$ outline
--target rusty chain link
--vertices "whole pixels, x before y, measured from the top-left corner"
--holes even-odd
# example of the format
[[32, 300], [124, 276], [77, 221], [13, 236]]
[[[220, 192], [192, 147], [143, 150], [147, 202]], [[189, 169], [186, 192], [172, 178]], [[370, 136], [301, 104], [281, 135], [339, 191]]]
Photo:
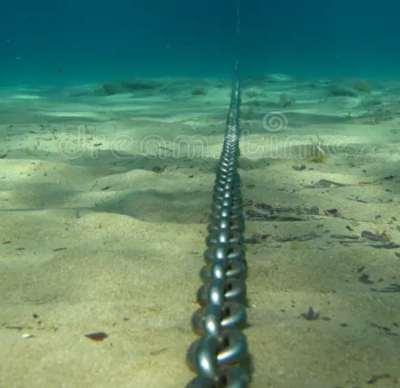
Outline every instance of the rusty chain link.
[[188, 366], [198, 374], [185, 388], [245, 388], [249, 386], [249, 357], [246, 337], [242, 331], [246, 326], [246, 311], [244, 303], [246, 295], [246, 285], [244, 281], [247, 270], [243, 242], [244, 222], [240, 182], [240, 177], [237, 170], [239, 151], [240, 93], [239, 63], [237, 59], [235, 66], [235, 73], [223, 147], [216, 176], [211, 213], [211, 221], [208, 226], [207, 249], [204, 254], [205, 265], [201, 270], [200, 274], [203, 284], [197, 292], [197, 300], [201, 307], [193, 314], [191, 322], [193, 331], [201, 337], [190, 346], [187, 355]]

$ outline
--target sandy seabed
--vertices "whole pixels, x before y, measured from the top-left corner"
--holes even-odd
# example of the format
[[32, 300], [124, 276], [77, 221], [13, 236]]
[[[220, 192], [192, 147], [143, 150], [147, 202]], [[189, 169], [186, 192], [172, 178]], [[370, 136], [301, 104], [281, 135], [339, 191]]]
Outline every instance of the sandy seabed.
[[[185, 363], [186, 351], [195, 338], [190, 328], [191, 314], [199, 307], [194, 300], [198, 287], [217, 160], [220, 154], [229, 99], [230, 83], [222, 80], [167, 80], [141, 82], [130, 89], [116, 85], [90, 85], [54, 90], [24, 88], [0, 90], [0, 388], [110, 388], [184, 387], [194, 376]], [[400, 383], [400, 247], [400, 203], [400, 82], [395, 80], [305, 80], [282, 75], [267, 75], [244, 80], [240, 169], [246, 224], [248, 272], [249, 328], [245, 330], [254, 364], [253, 388], [306, 388], [397, 387]], [[83, 335], [95, 332], [107, 332], [108, 338], [96, 343]], [[306, 314], [312, 306], [314, 314]]]

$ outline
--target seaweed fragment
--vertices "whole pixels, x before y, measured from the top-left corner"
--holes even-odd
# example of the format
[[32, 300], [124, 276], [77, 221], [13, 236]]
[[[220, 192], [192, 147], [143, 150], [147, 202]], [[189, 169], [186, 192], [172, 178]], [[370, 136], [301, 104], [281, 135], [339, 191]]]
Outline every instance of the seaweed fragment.
[[300, 317], [306, 318], [305, 319], [310, 321], [314, 320], [318, 320], [319, 318], [319, 313], [316, 313], [313, 308], [314, 307], [310, 307], [308, 311], [305, 313], [300, 314]]

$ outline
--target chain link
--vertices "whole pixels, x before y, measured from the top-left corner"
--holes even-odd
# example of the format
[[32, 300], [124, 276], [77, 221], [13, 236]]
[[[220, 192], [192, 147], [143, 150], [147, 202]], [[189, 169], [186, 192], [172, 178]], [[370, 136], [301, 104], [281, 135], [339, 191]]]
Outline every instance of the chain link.
[[188, 366], [198, 374], [185, 388], [245, 388], [249, 386], [249, 357], [246, 337], [242, 331], [247, 326], [247, 319], [245, 306], [246, 290], [245, 278], [247, 271], [243, 241], [244, 223], [240, 179], [237, 169], [239, 152], [240, 91], [239, 64], [237, 60], [235, 67], [235, 75], [223, 146], [216, 176], [211, 213], [211, 220], [208, 226], [207, 249], [204, 254], [205, 265], [199, 273], [204, 284], [197, 291], [197, 301], [201, 307], [192, 316], [191, 325], [194, 333], [201, 337], [190, 346], [187, 355]]

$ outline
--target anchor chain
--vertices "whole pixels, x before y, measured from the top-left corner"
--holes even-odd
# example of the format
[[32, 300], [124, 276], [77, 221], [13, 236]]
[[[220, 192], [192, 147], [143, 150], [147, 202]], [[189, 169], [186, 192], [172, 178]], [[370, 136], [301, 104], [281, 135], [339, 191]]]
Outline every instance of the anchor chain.
[[246, 288], [245, 279], [247, 271], [243, 241], [244, 225], [240, 179], [237, 169], [239, 153], [240, 95], [239, 62], [236, 60], [234, 80], [222, 151], [217, 171], [211, 209], [211, 220], [208, 226], [208, 235], [206, 239], [207, 249], [204, 254], [205, 265], [199, 273], [204, 284], [197, 291], [197, 301], [201, 307], [192, 315], [191, 324], [194, 333], [202, 337], [192, 344], [187, 353], [188, 366], [198, 374], [185, 388], [248, 388], [250, 378], [247, 340], [242, 330], [247, 326], [247, 318], [245, 306]]

